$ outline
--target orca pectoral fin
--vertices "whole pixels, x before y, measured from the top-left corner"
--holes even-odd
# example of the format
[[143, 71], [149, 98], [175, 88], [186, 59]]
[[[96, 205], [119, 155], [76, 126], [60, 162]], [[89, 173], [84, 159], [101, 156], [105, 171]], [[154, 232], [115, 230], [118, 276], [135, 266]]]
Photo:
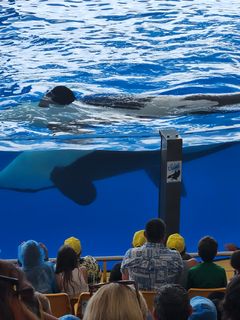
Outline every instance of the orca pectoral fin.
[[56, 167], [51, 173], [50, 177], [56, 187], [67, 197], [79, 205], [88, 205], [92, 203], [96, 198], [96, 189], [92, 181], [80, 177], [72, 174], [66, 169], [60, 167]]

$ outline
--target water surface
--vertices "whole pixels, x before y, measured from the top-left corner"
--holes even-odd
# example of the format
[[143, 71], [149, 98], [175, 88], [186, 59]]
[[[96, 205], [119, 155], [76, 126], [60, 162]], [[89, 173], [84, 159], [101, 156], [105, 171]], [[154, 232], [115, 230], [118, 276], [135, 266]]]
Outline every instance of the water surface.
[[56, 85], [61, 84], [67, 85], [80, 97], [91, 94], [151, 95], [179, 95], [195, 93], [230, 93], [239, 91], [240, 4], [237, 0], [230, 1], [222, 0], [198, 1], [194, 0], [178, 1], [169, 1], [123, 0], [115, 1], [57, 0], [11, 1], [3, 0], [0, 5], [0, 37], [1, 41], [0, 62], [0, 150], [54, 149], [58, 148], [128, 150], [151, 150], [159, 147], [159, 128], [175, 127], [184, 139], [184, 145], [196, 145], [239, 140], [239, 111], [233, 107], [233, 112], [220, 112], [208, 115], [183, 115], [164, 117], [160, 119], [141, 119], [125, 116], [120, 117], [112, 112], [106, 112], [100, 115], [96, 112], [83, 113], [80, 109], [73, 112], [52, 111], [44, 112], [37, 109], [37, 102], [44, 92]]

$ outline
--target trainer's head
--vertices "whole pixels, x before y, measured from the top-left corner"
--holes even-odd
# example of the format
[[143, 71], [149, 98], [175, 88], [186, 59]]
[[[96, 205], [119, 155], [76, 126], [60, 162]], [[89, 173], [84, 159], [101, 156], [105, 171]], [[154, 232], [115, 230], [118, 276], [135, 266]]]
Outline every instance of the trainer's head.
[[62, 106], [71, 104], [76, 99], [74, 93], [70, 89], [65, 86], [57, 86], [52, 89], [53, 90], [48, 91], [45, 95], [40, 101], [38, 106], [41, 107], [49, 107], [50, 104]]
[[163, 220], [159, 219], [153, 219], [149, 221], [148, 221], [145, 227], [145, 231], [144, 234], [148, 242], [155, 243], [157, 243], [164, 242], [165, 238], [166, 228], [166, 226]]

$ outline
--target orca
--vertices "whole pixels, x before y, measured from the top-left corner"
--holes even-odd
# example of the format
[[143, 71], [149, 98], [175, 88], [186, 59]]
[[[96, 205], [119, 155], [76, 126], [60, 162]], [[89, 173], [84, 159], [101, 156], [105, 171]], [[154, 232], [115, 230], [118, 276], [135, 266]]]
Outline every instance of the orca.
[[[79, 205], [88, 205], [94, 202], [97, 197], [96, 181], [140, 170], [144, 170], [154, 185], [158, 188], [160, 180], [160, 150], [148, 151], [114, 151], [98, 150], [92, 151], [70, 150], [54, 150], [50, 151], [26, 151], [21, 153], [6, 166], [0, 173], [0, 188], [14, 191], [31, 193], [53, 188], [57, 188], [62, 194], [75, 203]], [[233, 143], [224, 143], [224, 144], [185, 148], [183, 155], [183, 162], [191, 161], [198, 158], [220, 151], [233, 145]], [[182, 195], [186, 195], [186, 188], [182, 183]]]
[[215, 95], [213, 94], [197, 94], [180, 96], [168, 95], [151, 96], [135, 95], [95, 95], [83, 96], [78, 102], [75, 95], [72, 90], [65, 86], [57, 86], [46, 93], [39, 103], [39, 107], [48, 107], [52, 105], [65, 106], [69, 105], [73, 103], [76, 104], [80, 103], [79, 107], [84, 108], [84, 105], [105, 108], [103, 109], [110, 108], [122, 113], [142, 117], [156, 117], [189, 114], [201, 114], [214, 113], [220, 110], [227, 111], [232, 111], [232, 109], [223, 109], [223, 107], [238, 105], [240, 110], [240, 93], [224, 94]]
[[[95, 181], [138, 170], [144, 170], [156, 187], [159, 188], [160, 184], [160, 162], [161, 154], [160, 150], [148, 151], [106, 151], [95, 151], [80, 158], [69, 165], [62, 167], [55, 167], [51, 173], [50, 178], [54, 184], [64, 195], [79, 205], [87, 205], [92, 203], [97, 197], [97, 192], [95, 184]], [[225, 149], [233, 145], [233, 143], [227, 143], [223, 144], [218, 144], [210, 146], [203, 146], [190, 148], [186, 148], [185, 153], [183, 153], [183, 161], [185, 162], [194, 160]], [[182, 196], [186, 196], [187, 192], [183, 182], [182, 185]], [[181, 172], [176, 172], [171, 179], [177, 179], [180, 173]]]

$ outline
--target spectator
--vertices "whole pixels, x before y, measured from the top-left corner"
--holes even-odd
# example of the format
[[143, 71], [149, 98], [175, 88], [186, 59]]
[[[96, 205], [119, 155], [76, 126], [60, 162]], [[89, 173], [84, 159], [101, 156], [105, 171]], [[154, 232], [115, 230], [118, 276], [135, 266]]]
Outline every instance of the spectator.
[[89, 255], [82, 258], [81, 257], [82, 248], [80, 240], [74, 237], [69, 237], [71, 238], [67, 238], [64, 242], [65, 245], [68, 245], [73, 248], [76, 253], [79, 260], [80, 265], [86, 267], [88, 275], [88, 284], [94, 284], [99, 282], [101, 278], [101, 271], [99, 266], [95, 258]]
[[72, 298], [78, 297], [80, 293], [88, 291], [87, 276], [87, 271], [85, 267], [79, 265], [76, 253], [71, 247], [67, 245], [63, 245], [58, 252], [56, 263], [56, 269], [57, 279], [58, 285], [61, 291], [66, 293]]
[[146, 224], [145, 231], [145, 236], [147, 241], [143, 246], [136, 248], [132, 248], [127, 251], [123, 259], [121, 267], [121, 271], [123, 275], [123, 279], [135, 280], [138, 285], [140, 290], [158, 290], [163, 285], [169, 283], [178, 283], [181, 276], [183, 265], [180, 254], [176, 251], [169, 250], [164, 246], [166, 225], [161, 219], [152, 219]]
[[179, 285], [173, 284], [169, 284], [163, 286], [159, 289], [158, 294], [155, 298], [154, 303], [154, 308], [153, 315], [155, 320], [187, 320], [189, 316], [190, 316], [192, 312], [192, 308], [190, 304], [190, 300], [187, 292], [184, 288]]
[[183, 260], [183, 270], [179, 283], [185, 288], [187, 287], [188, 269], [198, 264], [197, 260], [193, 258], [188, 254], [186, 253], [185, 240], [180, 234], [176, 233], [169, 236], [166, 243], [167, 248], [171, 249], [172, 250], [177, 250], [180, 254]]
[[56, 320], [56, 318], [44, 312], [41, 306], [41, 302], [42, 295], [40, 294], [36, 295], [33, 288], [30, 283], [26, 280], [25, 275], [22, 270], [21, 270], [14, 265], [5, 261], [0, 261], [0, 320], [36, 320], [40, 319], [47, 320]]
[[227, 279], [225, 269], [220, 266], [216, 265], [213, 261], [217, 253], [218, 245], [215, 239], [211, 237], [207, 236], [199, 240], [198, 247], [198, 253], [201, 258], [203, 262], [191, 268], [188, 272], [188, 276], [187, 287], [190, 288], [213, 288], [226, 287], [227, 283]]
[[225, 320], [240, 320], [240, 302], [239, 304], [240, 298], [240, 276], [236, 276], [231, 280], [226, 289], [225, 296], [223, 302], [223, 314], [222, 319]]
[[138, 230], [140, 231], [136, 231], [134, 234], [132, 243], [133, 247], [140, 247], [147, 241], [146, 238], [144, 234], [144, 230]]
[[190, 303], [192, 307], [192, 313], [190, 317], [189, 316], [189, 320], [217, 320], [217, 311], [215, 306], [211, 300], [207, 298], [198, 296], [196, 296], [190, 300]]
[[231, 265], [235, 271], [235, 274], [238, 275], [240, 274], [240, 250], [235, 250], [237, 251], [234, 251], [231, 257], [230, 262]]
[[18, 255], [18, 259], [22, 265], [22, 269], [26, 275], [27, 279], [33, 286], [36, 291], [43, 293], [53, 293], [58, 291], [56, 285], [56, 280], [54, 272], [52, 267], [47, 263], [49, 262], [44, 261], [45, 254], [41, 246], [37, 242], [33, 240], [28, 241], [23, 243], [19, 246]]
[[169, 236], [166, 243], [167, 248], [171, 249], [175, 249], [176, 250], [180, 253], [183, 260], [188, 260], [192, 259], [192, 256], [190, 254], [186, 253], [186, 247], [184, 238], [179, 234], [178, 233], [174, 233]]
[[71, 238], [68, 238], [64, 241], [64, 245], [68, 245], [69, 246], [74, 250], [77, 255], [78, 259], [79, 259], [81, 254], [82, 248], [80, 240], [74, 237], [69, 237]]
[[146, 303], [144, 299], [141, 294], [133, 288], [127, 285], [123, 283], [108, 283], [104, 285], [92, 296], [87, 305], [84, 315], [83, 320], [145, 320], [147, 317], [148, 311]]
[[121, 265], [121, 263], [116, 263], [113, 267], [110, 273], [109, 282], [112, 282], [122, 280]]

